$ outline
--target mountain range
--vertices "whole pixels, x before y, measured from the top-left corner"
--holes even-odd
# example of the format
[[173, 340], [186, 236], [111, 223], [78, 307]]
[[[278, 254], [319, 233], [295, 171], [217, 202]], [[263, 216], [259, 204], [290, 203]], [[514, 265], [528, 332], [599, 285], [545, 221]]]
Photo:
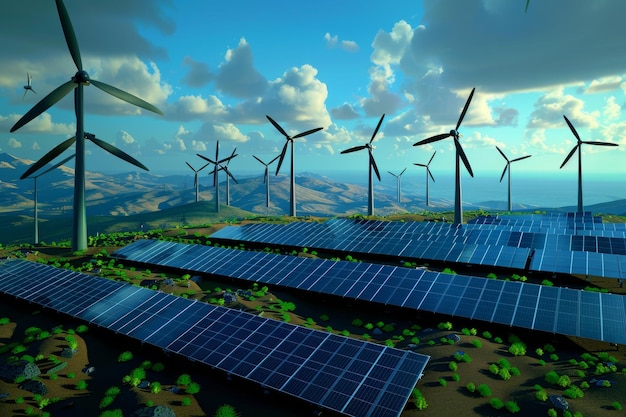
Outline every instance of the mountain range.
[[[156, 175], [149, 172], [136, 171], [119, 174], [106, 174], [87, 170], [86, 176], [87, 216], [127, 216], [160, 211], [196, 202], [192, 175]], [[297, 215], [336, 216], [367, 212], [367, 186], [338, 181], [322, 175], [310, 173], [296, 174]], [[286, 215], [289, 211], [289, 176], [282, 174], [278, 176], [271, 176], [270, 192], [271, 200], [270, 209], [265, 205], [266, 189], [262, 175], [238, 179], [238, 183], [230, 181], [230, 205], [243, 211], [263, 215]], [[34, 161], [19, 158], [7, 153], [0, 153], [0, 215], [20, 216], [32, 219], [34, 200], [34, 179], [18, 179]], [[39, 216], [43, 219], [59, 216], [69, 217], [72, 209], [74, 170], [64, 165], [37, 178]], [[397, 187], [382, 183], [375, 183], [375, 213], [382, 216], [401, 212], [448, 211], [453, 210], [453, 201], [430, 197], [430, 206], [425, 205], [425, 197], [406, 187], [402, 191], [402, 201], [397, 203]], [[199, 176], [200, 198], [209, 210], [214, 209], [215, 189], [210, 175]], [[585, 207], [589, 211], [621, 215], [626, 213], [626, 199]], [[494, 200], [477, 203], [464, 202], [464, 210], [506, 210], [507, 202]], [[518, 204], [514, 204], [514, 211], [525, 210], [575, 211], [575, 207], [546, 208]], [[226, 188], [223, 180], [219, 186], [221, 203], [226, 204]]]

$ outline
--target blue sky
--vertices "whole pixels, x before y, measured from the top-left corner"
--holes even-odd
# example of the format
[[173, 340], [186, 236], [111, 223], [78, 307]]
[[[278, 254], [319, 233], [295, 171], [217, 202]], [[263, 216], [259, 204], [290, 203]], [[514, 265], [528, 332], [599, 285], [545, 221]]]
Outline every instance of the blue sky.
[[[263, 173], [263, 167], [251, 155], [269, 161], [280, 152], [285, 140], [264, 117], [269, 114], [291, 134], [318, 127], [325, 129], [296, 142], [296, 171], [362, 170], [365, 177], [368, 161], [365, 152], [342, 155], [340, 151], [367, 142], [383, 112], [386, 116], [376, 139], [374, 154], [381, 173], [402, 171], [423, 178], [423, 169], [411, 164], [424, 163], [437, 151], [430, 168], [435, 176], [453, 173], [454, 149], [450, 139], [419, 147], [411, 146], [418, 141], [453, 128], [471, 88], [477, 89], [461, 130], [463, 146], [476, 176], [500, 176], [505, 162], [494, 147], [498, 146], [511, 158], [533, 155], [513, 166], [514, 172], [540, 172], [575, 178], [576, 159], [558, 169], [576, 141], [563, 119], [565, 113], [585, 140], [619, 142], [618, 148], [583, 146], [583, 171], [587, 174], [609, 174], [618, 178], [626, 174], [626, 124], [623, 116], [626, 64], [624, 53], [626, 3], [607, 0], [531, 0], [528, 12], [524, 14], [525, 0], [461, 0], [393, 1], [391, 7], [369, 0], [299, 2], [295, 1], [111, 0], [105, 2], [65, 1], [89, 76], [131, 92], [162, 109], [165, 117], [139, 110], [90, 86], [85, 91], [85, 128], [144, 162], [154, 174], [191, 173], [184, 161], [200, 167], [204, 162], [195, 153], [213, 156], [217, 139], [224, 157], [236, 146], [238, 155], [230, 164], [233, 174]], [[66, 46], [53, 0], [28, 0], [3, 4], [0, 20], [0, 150], [34, 161], [75, 132], [72, 93], [19, 131], [9, 134], [10, 127], [39, 100], [76, 72]], [[87, 169], [116, 172], [135, 169], [92, 145], [88, 147]], [[34, 93], [23, 94], [27, 71], [33, 78]], [[280, 172], [288, 174], [288, 159]]]

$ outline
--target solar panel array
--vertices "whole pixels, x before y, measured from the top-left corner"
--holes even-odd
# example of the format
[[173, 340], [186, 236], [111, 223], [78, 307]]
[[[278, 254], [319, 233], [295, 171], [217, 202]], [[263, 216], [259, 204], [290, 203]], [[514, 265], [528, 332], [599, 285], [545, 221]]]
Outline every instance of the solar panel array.
[[149, 265], [165, 266], [189, 272], [204, 273], [332, 295], [345, 298], [463, 317], [531, 329], [616, 343], [626, 343], [626, 305], [623, 297], [619, 295], [537, 285], [533, 284], [440, 273], [422, 270], [361, 262], [335, 261], [299, 257], [152, 240], [135, 242], [115, 252], [112, 256]]
[[214, 233], [210, 238], [296, 247], [304, 247], [349, 252], [355, 254], [372, 254], [398, 257], [402, 259], [415, 259], [490, 266], [542, 272], [588, 275], [623, 279], [626, 268], [626, 237], [585, 236], [516, 230], [512, 227], [504, 227], [481, 224], [456, 225], [434, 222], [397, 222], [364, 220], [332, 219], [323, 223], [297, 222], [285, 225], [267, 224], [255, 224], [225, 227]]
[[0, 292], [58, 311], [210, 366], [330, 410], [349, 416], [399, 416], [428, 361], [428, 356], [314, 330], [223, 307], [219, 307], [119, 282], [21, 260], [12, 260], [0, 262]]

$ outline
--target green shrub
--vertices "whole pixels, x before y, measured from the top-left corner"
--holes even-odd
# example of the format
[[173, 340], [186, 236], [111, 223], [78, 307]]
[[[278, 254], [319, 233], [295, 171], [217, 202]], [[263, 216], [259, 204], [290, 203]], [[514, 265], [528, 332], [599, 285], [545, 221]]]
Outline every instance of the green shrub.
[[448, 366], [451, 371], [456, 372], [458, 368], [457, 362], [451, 361]]
[[477, 339], [475, 339], [471, 341], [472, 345], [477, 348], [481, 348], [482, 346], [482, 342], [479, 340]]
[[504, 380], [509, 380], [511, 377], [511, 375], [508, 369], [505, 368], [501, 368], [499, 371], [498, 375]]
[[453, 327], [451, 322], [442, 322], [438, 324], [438, 328], [442, 330], [451, 330], [452, 328]]
[[424, 397], [422, 396], [415, 400], [416, 408], [419, 410], [423, 410], [427, 408], [428, 406], [428, 405]]
[[584, 394], [582, 390], [578, 387], [574, 385], [572, 385], [564, 391], [564, 395], [571, 399], [582, 398], [584, 397]]
[[471, 393], [474, 393], [476, 389], [475, 384], [470, 382], [466, 385], [466, 389]]
[[116, 397], [121, 391], [119, 387], [113, 386], [104, 391], [106, 396]]
[[492, 395], [492, 392], [490, 388], [487, 384], [481, 384], [478, 386], [478, 390], [481, 396], [484, 397], [488, 397]]
[[187, 385], [191, 383], [192, 381], [191, 376], [188, 374], [181, 374], [177, 379], [176, 383], [178, 384], [176, 385]]
[[520, 409], [518, 405], [515, 401], [508, 401], [504, 404], [508, 412], [512, 414], [520, 411]]
[[548, 409], [547, 413], [549, 417], [557, 417], [558, 415], [557, 411], [553, 408], [549, 408], [551, 409]]
[[583, 389], [588, 389], [590, 386], [588, 382], [586, 381], [582, 381], [580, 384], [580, 388]]
[[239, 415], [231, 405], [226, 404], [219, 407], [213, 417], [238, 417]]
[[515, 356], [522, 356], [526, 354], [526, 346], [523, 342], [517, 341], [519, 342], [514, 342], [510, 347], [508, 352]]
[[542, 401], [546, 401], [548, 399], [548, 395], [546, 391], [542, 389], [543, 390], [536, 391], [535, 396], [538, 400]]
[[492, 334], [488, 331], [484, 331], [482, 334], [482, 336], [486, 339], [490, 339], [492, 338]]
[[495, 337], [494, 340], [494, 342], [500, 344], [502, 343], [502, 339], [499, 337]]
[[510, 374], [513, 376], [519, 376], [520, 374], [520, 370], [516, 367], [511, 367], [510, 370]]
[[543, 349], [539, 348], [538, 347], [535, 351], [535, 352], [539, 357], [543, 356], [544, 352]]
[[503, 401], [498, 398], [494, 398], [496, 397], [492, 398], [491, 398], [489, 402], [492, 407], [497, 410], [498, 410], [504, 407], [504, 405]]
[[507, 359], [503, 358], [502, 358], [498, 360], [497, 363], [500, 367], [509, 370], [511, 369], [511, 365], [509, 361]]
[[460, 375], [459, 377], [458, 373], [453, 373], [452, 378], [453, 381], [458, 382], [460, 379]]
[[161, 384], [157, 381], [153, 381], [150, 385], [150, 392], [154, 394], [161, 392], [162, 388]]
[[198, 393], [200, 390], [200, 386], [198, 383], [194, 382], [190, 382], [187, 387], [185, 391], [188, 394], [192, 395]]
[[444, 378], [440, 378], [439, 380], [439, 384], [443, 387], [446, 387], [447, 386], [447, 382]]
[[184, 397], [181, 401], [181, 405], [186, 406], [187, 406], [191, 405], [191, 401], [189, 397]]
[[118, 357], [118, 362], [125, 362], [129, 361], [133, 359], [133, 354], [129, 351], [124, 351], [126, 352], [122, 352]]
[[86, 389], [88, 384], [87, 383], [85, 380], [82, 380], [78, 382], [75, 387], [78, 390], [82, 390]]
[[463, 328], [461, 331], [463, 335], [469, 336], [470, 334], [470, 330], [467, 328]]
[[622, 406], [618, 401], [615, 401], [611, 403], [611, 406], [616, 410], [622, 410], [623, 407]]
[[545, 376], [545, 381], [551, 384], [557, 384], [557, 383], [559, 380], [559, 375], [554, 371], [549, 371]]
[[542, 359], [538, 361], [538, 364], [541, 366], [545, 366], [546, 364], [546, 362]]
[[164, 364], [160, 362], [159, 362], [152, 364], [151, 370], [157, 372], [163, 372], [165, 368]]
[[363, 325], [363, 321], [362, 320], [357, 318], [352, 321], [352, 325], [357, 327], [361, 327]]
[[561, 375], [556, 383], [560, 386], [564, 388], [565, 388], [571, 385], [571, 381], [568, 375]]
[[110, 396], [106, 396], [100, 401], [99, 406], [100, 409], [105, 408], [112, 404], [114, 400], [114, 397]]
[[490, 373], [492, 373], [494, 375], [498, 375], [499, 371], [499, 367], [495, 364], [491, 363], [493, 364], [490, 364], [488, 370], [489, 368]]
[[552, 353], [552, 355], [551, 353], [549, 357], [550, 359], [550, 360], [554, 361], [558, 361], [559, 359], [558, 355], [556, 353]]

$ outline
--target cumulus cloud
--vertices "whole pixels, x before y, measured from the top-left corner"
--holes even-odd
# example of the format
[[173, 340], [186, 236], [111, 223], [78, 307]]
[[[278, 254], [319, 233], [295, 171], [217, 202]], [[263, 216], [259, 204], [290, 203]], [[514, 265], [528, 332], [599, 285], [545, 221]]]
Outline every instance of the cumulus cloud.
[[200, 129], [197, 136], [200, 137], [207, 137], [212, 139], [210, 140], [221, 141], [246, 142], [250, 139], [238, 129], [234, 124], [228, 123], [219, 124], [213, 123], [205, 123]]
[[358, 113], [350, 103], [345, 103], [338, 107], [330, 109], [331, 114], [334, 119], [345, 120], [349, 120], [356, 119], [360, 117]]
[[226, 52], [225, 61], [219, 67], [216, 75], [215, 84], [218, 90], [225, 94], [241, 98], [245, 98], [262, 96], [267, 85], [265, 78], [254, 68], [253, 61], [253, 56], [251, 48], [244, 38], [241, 39], [236, 49], [230, 49]]
[[190, 87], [200, 88], [205, 86], [214, 79], [215, 76], [212, 72], [207, 64], [203, 62], [197, 61], [187, 55], [183, 60], [182, 65], [183, 67], [188, 68], [188, 71], [182, 80], [183, 83]]
[[14, 138], [9, 138], [8, 143], [7, 141], [8, 146], [14, 149], [20, 148], [22, 147], [22, 143]]
[[176, 101], [168, 106], [166, 116], [170, 120], [189, 121], [193, 120], [220, 119], [227, 117], [229, 110], [216, 96], [212, 95], [206, 98], [199, 96], [188, 96], [180, 96]]
[[567, 127], [566, 123], [563, 118], [564, 114], [575, 126], [578, 130], [579, 127], [596, 128], [598, 125], [597, 119], [600, 114], [597, 110], [586, 114], [583, 110], [584, 105], [583, 101], [571, 95], [563, 94], [563, 89], [556, 89], [541, 96], [534, 105], [535, 110], [531, 113], [531, 117], [527, 127], [531, 129], [544, 128]]
[[622, 80], [622, 76], [610, 76], [609, 77], [605, 77], [596, 80], [592, 80], [588, 87], [583, 91], [587, 94], [604, 93], [619, 90]]
[[616, 103], [615, 97], [611, 96], [612, 97], [607, 98], [605, 106], [603, 110], [603, 115], [609, 120], [614, 120], [620, 117], [621, 111], [621, 106]]
[[[39, 116], [32, 120], [17, 131], [20, 133], [41, 133], [63, 135], [74, 135], [76, 130], [75, 124], [54, 123], [50, 114], [45, 112]], [[11, 116], [5, 117], [0, 116], [0, 128], [6, 128], [6, 132], [23, 116], [13, 114]]]
[[339, 47], [343, 50], [350, 52], [358, 52], [359, 48], [358, 44], [354, 41], [350, 40], [342, 40], [340, 43], [337, 35], [331, 36], [331, 34], [327, 32], [324, 36], [324, 38], [328, 47], [333, 48]]

